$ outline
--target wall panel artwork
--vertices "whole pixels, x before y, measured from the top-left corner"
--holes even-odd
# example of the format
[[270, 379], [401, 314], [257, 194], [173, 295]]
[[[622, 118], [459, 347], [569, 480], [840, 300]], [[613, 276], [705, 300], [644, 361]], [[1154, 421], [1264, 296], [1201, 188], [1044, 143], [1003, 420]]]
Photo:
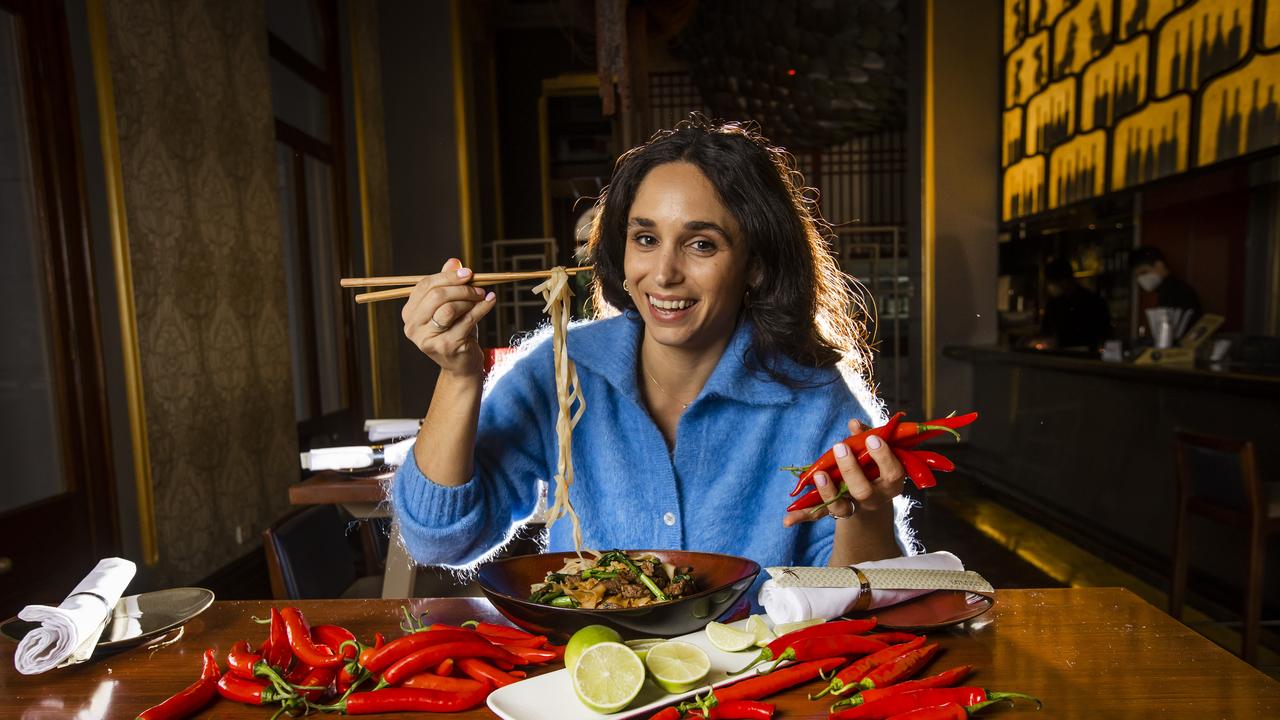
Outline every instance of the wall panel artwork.
[[1007, 220], [1036, 213], [1045, 210], [1044, 182], [1045, 178], [1045, 159], [1042, 154], [1032, 157], [1028, 157], [1006, 169], [1003, 180], [1002, 219]]
[[1105, 190], [1106, 180], [1104, 170], [1107, 166], [1107, 133], [1103, 129], [1077, 137], [1053, 150], [1051, 154], [1048, 184], [1048, 207], [1059, 207], [1084, 199], [1100, 196]]
[[1264, 7], [1264, 24], [1261, 42], [1264, 49], [1280, 49], [1280, 0], [1265, 0]]
[[1202, 166], [1280, 144], [1280, 121], [1278, 117], [1280, 88], [1280, 54], [1257, 56], [1238, 71], [1212, 81], [1204, 90], [1200, 105], [1197, 164]]
[[1112, 189], [1126, 188], [1187, 170], [1188, 164], [1188, 150], [1190, 134], [1191, 100], [1190, 95], [1181, 95], [1162, 101], [1151, 103], [1141, 111], [1121, 121], [1113, 131], [1112, 176]]
[[1031, 38], [1017, 49], [1006, 61], [1005, 86], [1005, 108], [1023, 104], [1047, 85], [1049, 74], [1049, 65], [1048, 50], [1049, 32], [1041, 32]]
[[1118, 39], [1123, 41], [1143, 31], [1149, 31], [1155, 28], [1162, 19], [1183, 4], [1186, 0], [1120, 0], [1118, 22], [1116, 30]]
[[1020, 107], [1016, 107], [1004, 113], [1004, 126], [1002, 150], [1002, 167], [1006, 167], [1022, 159], [1025, 155], [1025, 140], [1023, 136], [1024, 120], [1024, 110]]
[[1200, 0], [1169, 17], [1159, 30], [1155, 74], [1154, 96], [1163, 97], [1176, 92], [1197, 89], [1208, 79], [1238, 63], [1248, 52], [1253, 0]]
[[1113, 5], [1111, 0], [1080, 0], [1055, 23], [1053, 37], [1053, 77], [1058, 78], [1078, 74], [1087, 63], [1105, 53], [1112, 43]]
[[1149, 37], [1143, 34], [1122, 45], [1116, 46], [1113, 51], [1089, 66], [1084, 73], [1081, 91], [1080, 131], [1084, 132], [1100, 127], [1111, 127], [1116, 119], [1128, 114], [1146, 102], [1147, 96], [1149, 57]]
[[1280, 0], [1005, 0], [1002, 154], [1005, 221], [1021, 218], [1214, 163], [1280, 148]]
[[1075, 118], [1076, 78], [1069, 77], [1050, 86], [1028, 103], [1027, 110], [1025, 149], [1026, 154], [1033, 155], [1047, 151], [1067, 140], [1075, 133], [1076, 127]]

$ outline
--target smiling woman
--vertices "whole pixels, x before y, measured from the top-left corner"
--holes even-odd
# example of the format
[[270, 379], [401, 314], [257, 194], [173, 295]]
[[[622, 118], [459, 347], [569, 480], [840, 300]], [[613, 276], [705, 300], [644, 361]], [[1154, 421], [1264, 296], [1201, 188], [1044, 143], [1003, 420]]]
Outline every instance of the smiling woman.
[[[843, 564], [898, 555], [909, 542], [901, 516], [895, 543], [895, 506], [900, 517], [903, 470], [886, 450], [875, 481], [846, 473], [853, 499], [839, 499], [827, 508], [840, 522], [824, 521], [826, 513], [788, 518], [755, 498], [790, 485], [791, 476], [777, 469], [794, 457], [817, 456], [858, 425], [882, 420], [883, 411], [864, 378], [869, 358], [856, 296], [832, 258], [821, 221], [789, 156], [740, 124], [712, 124], [696, 118], [623, 155], [600, 200], [588, 247], [593, 265], [596, 320], [571, 327], [567, 344], [588, 409], [574, 431], [572, 503], [581, 517], [585, 548], [689, 549], [747, 556], [765, 565]], [[544, 333], [522, 343], [520, 359], [482, 388], [475, 323], [492, 308], [493, 297], [467, 285], [472, 271], [451, 260], [439, 274], [424, 278], [404, 308], [405, 332], [443, 370], [415, 448], [393, 481], [393, 507], [409, 551], [419, 562], [458, 565], [478, 561], [503, 544], [536, 505], [539, 481], [555, 477], [557, 396], [551, 384], [553, 353]], [[571, 530], [558, 525], [550, 529], [550, 550], [572, 549]]]

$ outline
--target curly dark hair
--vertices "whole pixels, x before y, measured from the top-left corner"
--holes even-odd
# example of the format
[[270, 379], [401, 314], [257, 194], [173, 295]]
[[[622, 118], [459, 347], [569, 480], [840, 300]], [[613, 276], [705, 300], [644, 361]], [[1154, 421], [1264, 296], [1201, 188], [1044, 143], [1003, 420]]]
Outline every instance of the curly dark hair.
[[629, 212], [641, 184], [653, 167], [672, 162], [688, 162], [699, 168], [715, 189], [720, 200], [738, 222], [751, 256], [750, 266], [759, 270], [759, 282], [750, 287], [750, 305], [744, 307], [755, 327], [753, 343], [745, 362], [792, 386], [796, 382], [779, 370], [777, 360], [784, 356], [804, 366], [822, 368], [844, 365], [871, 381], [870, 351], [864, 320], [866, 309], [850, 278], [840, 270], [831, 250], [831, 229], [818, 210], [815, 191], [805, 187], [791, 154], [769, 144], [752, 123], [710, 121], [696, 114], [669, 130], [656, 133], [648, 142], [619, 157], [610, 184], [600, 195], [586, 250], [594, 267], [591, 295], [597, 318], [635, 307], [622, 285]]

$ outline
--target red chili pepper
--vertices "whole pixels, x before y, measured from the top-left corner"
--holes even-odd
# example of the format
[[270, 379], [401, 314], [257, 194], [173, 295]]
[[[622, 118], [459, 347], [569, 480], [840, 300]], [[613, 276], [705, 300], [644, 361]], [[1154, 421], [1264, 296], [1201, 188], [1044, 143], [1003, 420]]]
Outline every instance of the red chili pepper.
[[[866, 655], [886, 649], [886, 644], [858, 635], [835, 635], [831, 636], [805, 638], [789, 642], [784, 650], [774, 658], [774, 664], [769, 671], [776, 669], [779, 663], [791, 660], [813, 660], [839, 656]], [[759, 663], [762, 659], [758, 658], [749, 665], [731, 674], [740, 674]], [[763, 650], [760, 657], [764, 657], [765, 653], [770, 651], [772, 644]]]
[[483, 634], [514, 639], [525, 639], [537, 636], [514, 627], [484, 622], [477, 622], [474, 626], [475, 630]]
[[511, 646], [534, 648], [542, 648], [548, 644], [548, 639], [544, 636], [534, 636], [523, 638], [511, 638], [482, 632], [478, 633], [491, 642], [506, 647], [513, 647]]
[[335, 684], [336, 691], [340, 694], [345, 693], [348, 689], [370, 676], [360, 666], [357, 661], [351, 661], [344, 665], [336, 677]]
[[[861, 460], [866, 447], [866, 439], [873, 434], [888, 442], [891, 447], [912, 447], [945, 432], [955, 433], [956, 429], [969, 425], [977, 419], [978, 413], [974, 413], [932, 420], [925, 423], [901, 422], [902, 413], [895, 414], [885, 425], [871, 429], [845, 439], [844, 444]], [[813, 474], [819, 471], [824, 471], [830, 474], [838, 468], [833, 450], [829, 450], [802, 472], [795, 487], [791, 493], [793, 497], [799, 494], [805, 487], [812, 485]]]
[[819, 660], [796, 663], [768, 674], [754, 677], [718, 688], [714, 692], [719, 702], [731, 702], [741, 700], [758, 700], [775, 694], [812, 680], [844, 664], [846, 660], [842, 657], [829, 657]]
[[925, 462], [911, 450], [894, 448], [893, 453], [902, 464], [904, 469], [917, 488], [922, 490], [928, 488], [935, 487], [937, 483], [933, 473]]
[[519, 659], [507, 651], [486, 642], [472, 640], [468, 642], [456, 642], [433, 645], [414, 652], [397, 661], [383, 672], [379, 686], [397, 685], [404, 680], [425, 670], [434, 667], [446, 658], [453, 658], [456, 664], [461, 658], [487, 658], [519, 664]]
[[349, 715], [357, 715], [399, 712], [459, 712], [475, 708], [484, 703], [488, 693], [488, 689], [458, 692], [413, 688], [385, 688], [377, 690], [351, 694], [344, 700], [329, 706], [318, 706], [321, 710], [342, 712]]
[[863, 689], [885, 688], [901, 681], [909, 679], [919, 672], [940, 651], [940, 646], [935, 643], [909, 652], [870, 671], [858, 684]]
[[446, 658], [434, 670], [435, 674], [446, 677], [451, 676], [454, 670], [455, 661], [451, 658]]
[[[866, 438], [875, 436], [890, 444], [905, 413], [899, 412], [893, 415], [885, 424], [848, 437], [841, 441], [855, 456], [860, 456], [866, 449]], [[830, 472], [838, 467], [833, 449], [828, 449], [822, 456], [803, 471], [799, 477], [796, 485], [790, 493], [793, 497], [800, 494], [805, 487], [811, 487], [813, 483], [813, 475], [819, 471]]]
[[341, 656], [344, 662], [354, 659], [358, 653], [358, 642], [354, 634], [345, 628], [335, 625], [318, 625], [311, 628], [311, 636], [316, 643], [325, 645]]
[[988, 706], [1004, 701], [1002, 700], [993, 700], [965, 707], [957, 703], [948, 703], [936, 706], [923, 708], [892, 716], [887, 720], [964, 720]]
[[294, 655], [307, 665], [314, 667], [336, 667], [342, 664], [342, 657], [326, 648], [316, 646], [311, 639], [310, 632], [305, 619], [301, 612], [296, 608], [289, 607], [281, 610], [280, 614], [284, 622], [290, 647]]
[[555, 660], [559, 657], [559, 653], [553, 650], [539, 649], [516, 646], [501, 645], [503, 648], [524, 661], [522, 664], [537, 664], [549, 662]]
[[1032, 700], [1039, 705], [1039, 700], [1028, 695], [1016, 693], [988, 691], [978, 687], [962, 686], [950, 688], [936, 688], [910, 691], [889, 696], [873, 702], [863, 704], [836, 711], [847, 701], [841, 701], [832, 706], [833, 715], [828, 720], [884, 720], [892, 716], [923, 708], [928, 708], [951, 703], [967, 706], [984, 703], [990, 700], [1010, 700], [1017, 698]]
[[246, 679], [255, 680], [260, 677], [266, 679], [279, 689], [283, 690], [286, 686], [285, 679], [259, 654], [251, 652], [248, 640], [243, 640], [234, 644], [228, 652], [227, 661], [229, 672]]
[[520, 679], [524, 679], [528, 676], [526, 671], [518, 669], [514, 669], [506, 672], [514, 678]]
[[910, 642], [920, 637], [912, 633], [893, 631], [888, 632], [883, 632], [867, 635], [871, 638], [883, 642], [888, 645], [900, 644]]
[[433, 629], [401, 637], [391, 641], [369, 654], [368, 658], [361, 661], [362, 666], [374, 673], [380, 672], [406, 656], [424, 648], [441, 644], [457, 642], [489, 643], [476, 633], [469, 630], [447, 627], [440, 629]]
[[960, 682], [972, 672], [972, 666], [964, 665], [949, 669], [929, 677], [900, 683], [886, 687], [865, 690], [847, 699], [849, 705], [858, 705], [868, 703], [893, 695], [916, 690], [932, 688], [950, 687]]
[[217, 695], [217, 685], [220, 673], [214, 650], [209, 648], [203, 655], [201, 677], [186, 688], [162, 702], [139, 713], [138, 720], [177, 720], [194, 714], [209, 704]]
[[875, 653], [862, 658], [842, 670], [830, 680], [828, 687], [816, 694], [809, 696], [811, 700], [820, 698], [829, 693], [836, 694], [845, 694], [872, 669], [882, 664], [893, 660], [922, 646], [927, 639], [922, 636], [907, 643], [889, 646], [886, 650]]
[[302, 696], [309, 702], [314, 702], [328, 692], [335, 679], [336, 673], [334, 668], [319, 667], [311, 670], [298, 684], [302, 690]]
[[955, 464], [949, 459], [937, 452], [926, 450], [912, 450], [930, 469], [936, 472], [951, 472], [955, 470]]
[[287, 670], [293, 658], [293, 653], [289, 645], [286, 628], [282, 617], [279, 611], [273, 607], [270, 611], [270, 627], [267, 642], [267, 647], [263, 653], [264, 657], [272, 666], [281, 671]]
[[[719, 702], [711, 707], [709, 711], [705, 716], [708, 720], [768, 720], [772, 718], [775, 708], [773, 704], [757, 701], [734, 701], [732, 702]], [[702, 717], [702, 713], [694, 713], [692, 717]]]
[[246, 704], [257, 705], [264, 705], [291, 699], [296, 696], [286, 695], [265, 682], [245, 679], [230, 673], [226, 673], [221, 676], [217, 683], [218, 693], [227, 699]]
[[766, 662], [778, 658], [791, 643], [808, 638], [839, 635], [858, 635], [869, 631], [876, 626], [877, 619], [873, 618], [846, 620], [818, 624], [788, 633], [774, 639], [762, 649], [756, 659], [739, 673], [762, 662]]
[[482, 659], [476, 658], [460, 658], [455, 661], [457, 667], [470, 677], [476, 680], [489, 683], [496, 687], [504, 687], [517, 681], [517, 679], [500, 670]]
[[683, 717], [681, 711], [675, 706], [670, 706], [651, 716], [648, 720], [679, 720]]
[[485, 690], [491, 689], [491, 685], [486, 681], [481, 681], [469, 678], [444, 677], [431, 673], [421, 673], [410, 678], [403, 683], [402, 687], [458, 692]]

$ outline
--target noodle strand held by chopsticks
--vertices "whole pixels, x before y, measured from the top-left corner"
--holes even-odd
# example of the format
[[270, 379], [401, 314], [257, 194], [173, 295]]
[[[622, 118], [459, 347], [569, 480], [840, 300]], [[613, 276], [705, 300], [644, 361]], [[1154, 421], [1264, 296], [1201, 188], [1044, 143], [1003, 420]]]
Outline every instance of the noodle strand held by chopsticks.
[[[558, 413], [556, 425], [558, 452], [554, 501], [548, 512], [547, 527], [552, 527], [557, 519], [566, 514], [572, 519], [575, 550], [582, 555], [582, 538], [580, 522], [570, 500], [569, 490], [574, 480], [572, 457], [572, 432], [585, 409], [585, 399], [582, 394], [575, 365], [567, 353], [567, 331], [570, 314], [570, 299], [572, 295], [568, 282], [569, 276], [564, 267], [558, 266], [551, 269], [551, 277], [534, 288], [533, 292], [541, 294], [546, 302], [544, 310], [550, 316], [553, 329], [553, 354]], [[574, 401], [578, 404], [576, 412], [571, 412]]]

